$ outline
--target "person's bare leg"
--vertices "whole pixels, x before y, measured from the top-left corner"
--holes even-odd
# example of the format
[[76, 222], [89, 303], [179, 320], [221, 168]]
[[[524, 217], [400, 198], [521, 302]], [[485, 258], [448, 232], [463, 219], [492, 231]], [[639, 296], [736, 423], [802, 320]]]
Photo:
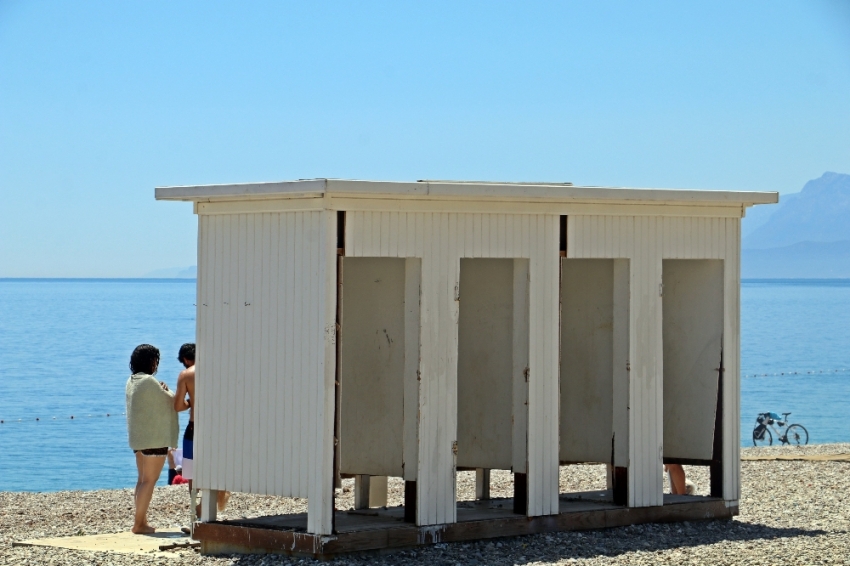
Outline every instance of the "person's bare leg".
[[[200, 518], [201, 514], [201, 504], [200, 502], [196, 504], [195, 511], [195, 517], [196, 519]], [[190, 497], [190, 506], [191, 504], [191, 496], [193, 484], [193, 480], [188, 480], [188, 486]]]
[[217, 497], [217, 507], [218, 511], [224, 511], [231, 494], [227, 491], [222, 490], [218, 492]]
[[139, 471], [139, 479], [136, 489], [135, 504], [136, 506], [134, 524], [132, 532], [136, 534], [147, 534], [155, 532], [155, 528], [151, 527], [147, 522], [146, 516], [152, 497], [155, 485], [162, 470], [165, 460], [165, 456], [145, 456], [140, 453], [136, 453], [137, 468]]
[[671, 481], [672, 494], [686, 494], [685, 473], [682, 466], [678, 464], [668, 464], [667, 466]]
[[137, 482], [135, 486], [134, 493], [134, 509], [138, 504], [138, 496], [143, 474], [141, 455], [138, 451], [135, 454], [136, 459], [137, 471]]

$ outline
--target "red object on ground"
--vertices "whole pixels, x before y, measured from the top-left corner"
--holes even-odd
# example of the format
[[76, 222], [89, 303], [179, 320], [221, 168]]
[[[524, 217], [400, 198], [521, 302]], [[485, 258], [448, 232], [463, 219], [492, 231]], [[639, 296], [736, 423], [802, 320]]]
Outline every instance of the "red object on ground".
[[184, 479], [182, 475], [176, 475], [173, 480], [171, 485], [177, 485], [188, 484], [189, 480]]

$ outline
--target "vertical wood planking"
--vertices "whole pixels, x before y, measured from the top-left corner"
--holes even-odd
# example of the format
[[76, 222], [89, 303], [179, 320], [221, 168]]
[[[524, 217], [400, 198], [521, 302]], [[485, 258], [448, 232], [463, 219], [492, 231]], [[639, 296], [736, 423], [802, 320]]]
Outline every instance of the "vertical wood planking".
[[557, 346], [558, 332], [559, 279], [558, 227], [559, 217], [555, 215], [540, 215], [530, 218], [530, 280], [529, 285], [530, 337], [528, 401], [528, 516], [546, 515], [558, 512], [558, 350]]
[[331, 534], [333, 527], [333, 465], [336, 352], [336, 309], [337, 293], [336, 272], [337, 256], [336, 251], [337, 215], [335, 211], [311, 212], [314, 236], [313, 255], [315, 262], [313, 295], [316, 307], [315, 314], [316, 329], [320, 335], [312, 365], [316, 371], [312, 377], [316, 416], [311, 422], [316, 431], [308, 500], [308, 532], [319, 534]]
[[[310, 283], [309, 265], [307, 261], [309, 236], [305, 231], [309, 228], [304, 223], [305, 213], [297, 212], [295, 216], [295, 262], [294, 266], [296, 281], [295, 305], [293, 311], [293, 323], [301, 326], [305, 334], [309, 335], [311, 330], [304, 307], [308, 295], [306, 289]], [[306, 363], [303, 359], [305, 348], [299, 348], [300, 342], [296, 336], [292, 351], [293, 361], [293, 376], [295, 409], [292, 422], [293, 430], [299, 430], [303, 425], [303, 413], [305, 402], [308, 398], [308, 391], [304, 383], [307, 370]], [[300, 493], [307, 482], [306, 471], [306, 466], [310, 450], [304, 446], [304, 434], [293, 435], [293, 459], [291, 468], [293, 479]]]
[[270, 293], [270, 285], [272, 277], [270, 262], [272, 243], [270, 214], [266, 213], [257, 216], [262, 222], [259, 231], [260, 245], [259, 245], [262, 276], [258, 286], [255, 280], [255, 287], [259, 288], [260, 309], [255, 308], [255, 317], [260, 318], [256, 323], [258, 357], [257, 361], [260, 384], [258, 388], [256, 429], [257, 437], [257, 456], [255, 477], [257, 493], [269, 493], [270, 476], [274, 477], [274, 468], [268, 465], [268, 437], [273, 431], [274, 412], [269, 410], [268, 403], [272, 381], [271, 358], [273, 354], [269, 347], [270, 336], [269, 319], [274, 315], [273, 303]]
[[620, 467], [628, 467], [629, 441], [629, 373], [628, 369], [629, 357], [629, 315], [630, 305], [629, 274], [631, 261], [627, 259], [614, 259], [614, 308], [613, 323], [614, 327], [613, 336], [613, 405], [612, 412], [613, 416], [614, 450], [612, 465]]
[[[328, 391], [327, 358], [334, 336], [328, 330], [328, 318], [335, 317], [335, 297], [336, 289], [327, 290], [328, 262], [335, 261], [335, 219], [318, 212], [293, 212], [200, 216], [199, 227], [198, 341], [199, 363], [196, 463], [198, 487], [210, 489], [225, 489], [285, 496], [307, 497], [311, 494], [319, 508], [311, 525], [317, 532], [328, 533], [331, 480], [320, 482], [322, 474], [330, 478], [329, 463], [332, 459], [332, 386]], [[328, 293], [333, 294], [332, 308], [328, 307]]]
[[[200, 400], [200, 396], [213, 391], [213, 373], [215, 348], [211, 342], [213, 336], [211, 332], [213, 325], [212, 316], [214, 311], [207, 307], [212, 301], [212, 296], [215, 279], [213, 271], [215, 267], [214, 246], [215, 231], [209, 226], [214, 220], [207, 216], [199, 216], [198, 221], [199, 234], [198, 239], [198, 292], [196, 300], [196, 322], [197, 326], [196, 347], [196, 386], [195, 390], [196, 400]], [[204, 466], [202, 475], [196, 475], [195, 481], [203, 481], [209, 486], [209, 468]], [[200, 473], [202, 459], [206, 454], [199, 453], [194, 456]], [[204, 418], [197, 409], [194, 416], [196, 423]]]
[[740, 499], [740, 448], [739, 444], [740, 432], [740, 299], [740, 219], [725, 220], [724, 303], [725, 307], [724, 320], [724, 351], [723, 420], [723, 496], [726, 501], [736, 501]]
[[280, 465], [274, 465], [274, 453], [283, 448], [277, 432], [281, 429], [281, 418], [282, 406], [277, 406], [277, 401], [283, 398], [279, 390], [283, 382], [278, 367], [278, 350], [276, 346], [280, 335], [279, 327], [280, 315], [280, 291], [283, 287], [280, 283], [280, 251], [282, 237], [280, 233], [280, 214], [267, 214], [269, 225], [269, 241], [268, 268], [269, 278], [267, 290], [269, 301], [267, 322], [265, 332], [267, 339], [265, 346], [268, 361], [266, 379], [270, 381], [264, 407], [269, 421], [263, 448], [266, 452], [265, 465], [269, 475], [266, 480], [265, 493], [277, 493], [281, 491], [281, 480]]
[[[210, 309], [215, 313], [213, 325], [215, 354], [215, 365], [214, 369], [215, 383], [214, 396], [225, 395], [225, 370], [227, 341], [224, 335], [224, 310], [223, 305], [226, 268], [225, 261], [230, 259], [224, 254], [229, 232], [230, 217], [222, 217], [211, 218], [216, 225], [216, 237], [215, 292]], [[226, 423], [227, 417], [226, 413], [214, 418], [216, 409], [224, 409], [218, 406], [214, 407], [210, 404], [216, 400], [212, 397], [207, 398], [199, 397], [201, 411], [206, 405], [208, 418], [204, 424], [198, 422], [198, 430], [196, 435], [199, 453], [203, 453], [204, 444], [209, 448], [208, 452], [214, 459], [208, 463], [211, 476], [209, 487], [215, 489], [224, 484], [224, 468], [219, 465], [223, 437], [221, 431]], [[210, 442], [198, 443], [198, 435], [203, 439], [210, 438]]]
[[261, 312], [256, 307], [256, 303], [262, 300], [257, 290], [262, 262], [262, 242], [258, 240], [257, 230], [262, 227], [262, 214], [248, 214], [246, 219], [248, 228], [247, 239], [248, 253], [245, 292], [239, 299], [237, 307], [246, 320], [246, 335], [245, 360], [243, 374], [243, 387], [246, 391], [246, 403], [251, 412], [250, 417], [244, 419], [246, 425], [243, 440], [249, 444], [251, 452], [254, 456], [254, 464], [243, 464], [244, 484], [249, 492], [257, 492], [258, 487], [257, 474], [259, 419], [259, 398], [262, 376], [259, 372], [259, 332], [257, 327], [261, 319]]
[[513, 380], [512, 469], [513, 473], [527, 473], [528, 408], [528, 385], [526, 379], [526, 369], [529, 365], [529, 261], [525, 259], [515, 259], [513, 263], [514, 268], [513, 291]]
[[284, 278], [284, 310], [280, 318], [284, 326], [283, 335], [278, 337], [282, 347], [279, 357], [283, 357], [282, 371], [284, 379], [285, 411], [283, 418], [283, 452], [277, 464], [282, 467], [278, 474], [282, 477], [282, 493], [295, 493], [298, 487], [292, 473], [283, 473], [284, 466], [293, 467], [290, 463], [295, 461], [296, 456], [293, 436], [290, 431], [294, 430], [297, 406], [295, 381], [297, 377], [294, 362], [294, 318], [295, 303], [294, 292], [296, 279], [295, 260], [295, 226], [294, 215], [280, 215], [281, 230], [284, 234], [284, 246], [280, 261]]
[[[242, 417], [234, 410], [233, 404], [237, 388], [237, 361], [239, 356], [238, 331], [238, 320], [234, 315], [232, 308], [233, 298], [238, 292], [239, 265], [238, 254], [238, 241], [240, 222], [240, 215], [231, 215], [229, 219], [229, 227], [225, 252], [226, 260], [224, 275], [225, 283], [223, 290], [223, 302], [222, 307], [225, 321], [224, 332], [226, 336], [225, 350], [224, 381], [226, 394], [225, 401], [226, 423], [221, 437], [224, 442], [224, 451], [231, 452], [235, 442], [235, 429]], [[229, 459], [223, 466], [224, 474], [223, 483], [229, 485], [238, 490], [240, 486], [234, 482], [234, 459]]]
[[418, 464], [419, 393], [420, 351], [420, 298], [421, 260], [417, 258], [407, 258], [405, 262], [405, 335], [404, 408], [404, 439], [403, 444], [404, 478], [407, 482], [417, 480]]

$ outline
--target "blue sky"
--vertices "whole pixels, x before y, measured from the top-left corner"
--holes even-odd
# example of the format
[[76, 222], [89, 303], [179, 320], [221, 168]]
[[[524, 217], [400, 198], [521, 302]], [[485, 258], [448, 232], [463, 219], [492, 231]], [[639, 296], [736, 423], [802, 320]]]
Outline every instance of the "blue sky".
[[596, 185], [795, 191], [825, 171], [850, 172], [850, 3], [841, 0], [801, 2], [273, 2], [49, 2], [1, 0], [0, 5], [0, 277], [133, 277], [161, 268], [195, 264], [196, 222], [187, 204], [155, 202], [152, 189], [159, 185], [261, 181], [319, 177], [414, 180], [419, 178], [564, 181]]

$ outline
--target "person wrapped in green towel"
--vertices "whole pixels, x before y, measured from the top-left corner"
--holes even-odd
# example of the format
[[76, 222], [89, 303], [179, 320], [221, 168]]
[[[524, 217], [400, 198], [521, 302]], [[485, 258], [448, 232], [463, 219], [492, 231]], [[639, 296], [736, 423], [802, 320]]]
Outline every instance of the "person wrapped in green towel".
[[153, 376], [157, 373], [161, 353], [155, 346], [143, 344], [135, 348], [130, 359], [131, 375], [126, 384], [126, 412], [130, 447], [135, 453], [138, 476], [134, 494], [135, 515], [132, 533], [147, 534], [155, 532], [155, 528], [147, 523], [147, 513], [156, 483], [162, 470], [169, 448], [177, 447], [179, 428], [177, 413], [174, 409], [174, 396], [164, 382], [157, 381]]

